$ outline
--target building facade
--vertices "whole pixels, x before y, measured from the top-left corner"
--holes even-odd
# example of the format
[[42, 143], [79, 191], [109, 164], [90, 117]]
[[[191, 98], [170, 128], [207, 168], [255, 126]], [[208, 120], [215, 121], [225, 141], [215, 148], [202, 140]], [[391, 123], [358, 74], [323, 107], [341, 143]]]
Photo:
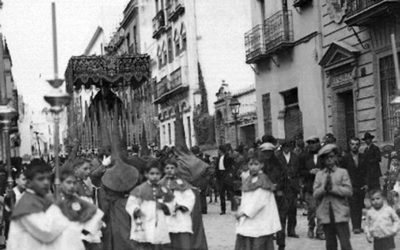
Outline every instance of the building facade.
[[[238, 136], [238, 143], [247, 146], [252, 146], [256, 140], [258, 123], [257, 122], [256, 99], [256, 93], [255, 86], [252, 85], [233, 94], [223, 85], [216, 94], [218, 100], [214, 103], [215, 113], [215, 131], [217, 146], [222, 145], [227, 143], [231, 144], [235, 149], [238, 145], [236, 143], [236, 136]], [[230, 105], [232, 98], [236, 98], [240, 104], [237, 120], [235, 121]], [[237, 132], [235, 126], [237, 126]]]
[[[240, 49], [243, 45], [243, 41], [234, 36], [243, 32], [250, 24], [249, 20], [245, 17], [249, 15], [249, 2], [237, 0], [223, 0], [219, 1], [205, 0], [200, 1], [190, 0], [154, 0], [156, 13], [153, 19], [153, 32], [152, 36], [156, 42], [156, 55], [153, 59], [156, 63], [156, 67], [153, 71], [153, 75], [156, 80], [155, 95], [155, 103], [158, 107], [160, 139], [160, 146], [174, 145], [175, 141], [174, 124], [176, 107], [182, 111], [186, 142], [189, 148], [197, 144], [196, 131], [193, 118], [200, 113], [209, 113], [208, 107], [213, 105], [216, 99], [206, 93], [216, 93], [221, 80], [226, 79], [234, 86], [244, 82], [252, 82], [251, 69], [242, 60], [244, 54]], [[229, 27], [235, 27], [234, 33]], [[229, 6], [229, 12], [226, 11], [226, 6]]]
[[323, 31], [323, 44], [324, 54], [320, 63], [324, 74], [324, 87], [326, 102], [328, 129], [337, 135], [340, 144], [344, 144], [352, 136], [362, 136], [366, 131], [374, 134], [379, 143], [393, 142], [393, 128], [400, 125], [399, 106], [390, 103], [396, 95], [396, 83], [391, 38], [393, 33], [397, 42], [395, 46], [399, 51], [400, 39], [400, 1], [393, 1], [379, 0], [375, 1], [361, 0], [351, 0], [343, 1], [323, 0], [321, 16]]
[[318, 64], [321, 51], [320, 1], [300, 1], [272, 0], [267, 1], [261, 0], [251, 0], [253, 28], [245, 34], [246, 62], [254, 68], [256, 82], [258, 125], [258, 136], [260, 137], [265, 134], [271, 134], [278, 138], [294, 139], [295, 137], [322, 136], [325, 132], [324, 98], [321, 85], [322, 73]]

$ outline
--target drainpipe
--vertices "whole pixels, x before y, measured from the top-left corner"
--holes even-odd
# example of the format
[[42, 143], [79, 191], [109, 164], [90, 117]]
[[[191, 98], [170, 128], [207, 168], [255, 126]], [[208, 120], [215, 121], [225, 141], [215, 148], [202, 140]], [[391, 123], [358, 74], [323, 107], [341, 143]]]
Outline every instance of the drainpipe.
[[[321, 73], [322, 97], [323, 104], [324, 120], [324, 125], [325, 131], [323, 132], [327, 133], [328, 131], [328, 126], [327, 103], [327, 99], [326, 95], [327, 93], [326, 89], [325, 74], [324, 70], [321, 66], [320, 69]], [[322, 1], [316, 1], [318, 4], [317, 8], [316, 8], [318, 12], [318, 22], [319, 26], [318, 29], [318, 37], [317, 35], [318, 42], [318, 46], [317, 53], [322, 55], [323, 49], [323, 37], [322, 30], [323, 32], [322, 13]], [[320, 58], [317, 59], [320, 60]]]

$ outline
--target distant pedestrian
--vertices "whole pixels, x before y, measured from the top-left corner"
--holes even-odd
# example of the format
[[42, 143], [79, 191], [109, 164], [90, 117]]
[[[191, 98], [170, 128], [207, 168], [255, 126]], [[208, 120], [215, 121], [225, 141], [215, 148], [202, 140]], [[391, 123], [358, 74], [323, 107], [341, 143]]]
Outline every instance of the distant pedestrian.
[[395, 245], [394, 237], [400, 229], [400, 220], [396, 213], [385, 201], [382, 190], [372, 190], [370, 193], [371, 198], [372, 208], [368, 210], [367, 215], [367, 224], [366, 226], [367, 240], [372, 243], [373, 241], [374, 250], [393, 250], [396, 248]]
[[247, 177], [243, 183], [242, 188], [242, 200], [241, 205], [236, 215], [237, 221], [236, 231], [237, 237], [236, 239], [235, 250], [274, 250], [273, 239], [273, 234], [281, 229], [277, 207], [273, 191], [275, 186], [267, 176], [262, 172], [263, 162], [258, 155], [258, 157], [250, 158], [249, 165], [250, 176]]
[[317, 216], [320, 220], [324, 230], [326, 239], [326, 250], [338, 250], [337, 238], [339, 240], [342, 250], [352, 250], [350, 239], [350, 233], [348, 221], [350, 216], [348, 198], [352, 197], [352, 188], [350, 179], [347, 170], [338, 167], [338, 148], [333, 144], [328, 144], [321, 148], [318, 154], [322, 164], [323, 169], [318, 172], [317, 173], [314, 184], [314, 197], [320, 201], [317, 210]]
[[380, 189], [381, 187], [380, 182], [380, 178], [382, 175], [380, 167], [381, 158], [381, 154], [380, 150], [373, 142], [374, 136], [372, 135], [368, 132], [366, 132], [362, 140], [365, 141], [365, 142], [367, 146], [364, 152], [365, 157], [365, 161], [367, 168], [367, 185], [369, 190], [376, 189]]
[[234, 177], [234, 160], [228, 153], [228, 147], [221, 145], [219, 148], [219, 157], [217, 162], [216, 171], [216, 176], [219, 187], [220, 200], [221, 206], [221, 215], [226, 214], [226, 195], [228, 198], [231, 202], [231, 210], [234, 211], [236, 210], [236, 205], [234, 197], [233, 183]]

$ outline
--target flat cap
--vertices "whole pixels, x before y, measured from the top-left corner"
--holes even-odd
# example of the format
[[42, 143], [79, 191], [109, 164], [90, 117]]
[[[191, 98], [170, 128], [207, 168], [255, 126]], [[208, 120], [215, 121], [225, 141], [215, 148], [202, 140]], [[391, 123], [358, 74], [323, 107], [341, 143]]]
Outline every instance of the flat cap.
[[320, 141], [320, 140], [318, 136], [311, 136], [307, 138], [306, 141], [306, 142], [315, 141]]
[[271, 143], [268, 142], [261, 144], [259, 147], [260, 150], [263, 151], [273, 151], [277, 148]]
[[334, 144], [327, 144], [321, 148], [318, 153], [318, 157], [320, 157], [327, 154], [331, 153], [333, 151], [338, 149], [338, 147]]

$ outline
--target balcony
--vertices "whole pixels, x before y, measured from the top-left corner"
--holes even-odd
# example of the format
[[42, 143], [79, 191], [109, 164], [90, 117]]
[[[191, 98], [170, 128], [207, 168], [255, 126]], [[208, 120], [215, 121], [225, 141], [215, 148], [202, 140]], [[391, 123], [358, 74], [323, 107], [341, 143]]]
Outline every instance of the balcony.
[[285, 11], [279, 11], [264, 21], [264, 24], [255, 26], [254, 28], [245, 34], [246, 62], [247, 64], [255, 63], [264, 58], [270, 57], [273, 54], [275, 54], [282, 50], [287, 49], [294, 46], [293, 26], [292, 17], [292, 11], [283, 12]]
[[171, 5], [167, 6], [167, 14], [168, 20], [173, 22], [177, 20], [181, 14], [183, 14], [185, 10], [184, 3], [184, 1], [182, 0], [171, 0], [170, 4]]
[[367, 26], [372, 23], [378, 18], [388, 14], [390, 12], [395, 13], [400, 10], [400, 0], [347, 0], [347, 11], [346, 15], [345, 22], [348, 26]]
[[165, 23], [165, 17], [164, 12], [162, 9], [161, 12], [160, 10], [152, 21], [153, 23], [153, 37], [154, 39], [158, 39], [162, 33], [166, 30]]
[[178, 94], [182, 93], [188, 90], [188, 86], [183, 79], [185, 78], [185, 74], [183, 74], [184, 70], [181, 69], [183, 68], [179, 68], [170, 75], [170, 80], [169, 80], [165, 77], [157, 84], [156, 89], [155, 101], [153, 102], [156, 104], [164, 103], [169, 100], [174, 96]]

